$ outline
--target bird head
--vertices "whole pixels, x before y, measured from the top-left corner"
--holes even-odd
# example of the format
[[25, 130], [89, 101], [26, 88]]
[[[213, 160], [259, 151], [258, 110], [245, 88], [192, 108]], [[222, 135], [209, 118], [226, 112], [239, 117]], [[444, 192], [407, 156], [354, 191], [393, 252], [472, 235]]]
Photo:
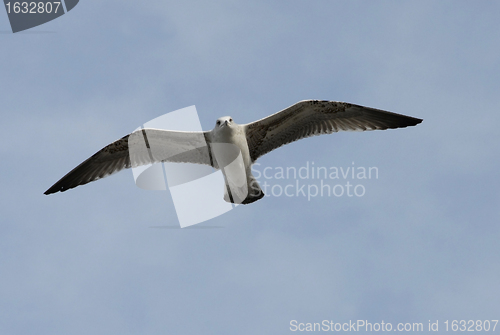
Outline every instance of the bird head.
[[234, 124], [233, 120], [230, 116], [226, 116], [224, 117], [218, 118], [216, 122], [216, 129], [222, 129], [226, 127], [230, 127]]

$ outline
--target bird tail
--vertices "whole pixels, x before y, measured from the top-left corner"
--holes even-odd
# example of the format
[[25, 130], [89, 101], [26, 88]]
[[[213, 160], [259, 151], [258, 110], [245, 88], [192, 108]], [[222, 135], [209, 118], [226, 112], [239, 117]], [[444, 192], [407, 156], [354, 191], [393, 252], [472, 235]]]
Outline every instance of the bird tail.
[[227, 202], [239, 204], [249, 204], [254, 202], [264, 197], [264, 193], [261, 188], [257, 181], [251, 174], [247, 184], [242, 187], [235, 187], [235, 185], [229, 185], [226, 180], [224, 192], [224, 200]]
[[264, 195], [265, 195], [257, 181], [252, 175], [250, 179], [250, 180], [248, 184], [249, 188], [247, 197], [246, 197], [242, 203], [243, 204], [249, 204], [254, 202], [264, 197]]

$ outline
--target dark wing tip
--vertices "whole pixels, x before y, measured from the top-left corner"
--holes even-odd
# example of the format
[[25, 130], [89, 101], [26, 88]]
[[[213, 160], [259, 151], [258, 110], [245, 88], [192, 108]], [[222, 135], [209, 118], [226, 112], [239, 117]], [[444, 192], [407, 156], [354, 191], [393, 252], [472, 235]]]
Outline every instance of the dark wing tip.
[[420, 124], [424, 120], [422, 119], [413, 117], [383, 110], [351, 104], [347, 104], [350, 106], [349, 109], [360, 111], [366, 115], [366, 121], [373, 122], [379, 126], [375, 129], [385, 130], [383, 129], [392, 129], [403, 128]]
[[414, 126], [421, 123], [424, 120], [422, 119], [416, 118], [408, 116], [406, 116], [407, 126]]
[[[43, 193], [47, 195], [59, 192], [63, 192], [102, 178], [112, 174], [130, 166], [130, 160], [128, 150], [128, 134], [122, 138], [112, 143], [99, 151], [73, 169], [64, 176], [47, 190]], [[108, 153], [108, 148], [110, 148], [115, 152]], [[125, 145], [122, 141], [125, 140]]]
[[68, 187], [63, 185], [59, 185], [61, 184], [59, 182], [55, 184], [46, 191], [45, 190], [44, 195], [48, 195], [53, 194], [59, 192], [63, 192], [69, 189], [76, 187], [78, 185]]
[[419, 124], [424, 120], [422, 119], [406, 116], [404, 116], [404, 118], [399, 119], [395, 125], [394, 124], [394, 128], [403, 128], [411, 126], [415, 126]]
[[59, 192], [63, 192], [69, 189], [74, 188], [81, 184], [85, 184], [86, 182], [80, 184], [81, 179], [80, 177], [82, 173], [79, 169], [86, 161], [71, 171], [63, 177], [48, 189], [48, 190], [43, 193], [47, 195]]
[[43, 193], [45, 194], [43, 195], [49, 195], [60, 191], [58, 187], [56, 187], [57, 183], [55, 184]]

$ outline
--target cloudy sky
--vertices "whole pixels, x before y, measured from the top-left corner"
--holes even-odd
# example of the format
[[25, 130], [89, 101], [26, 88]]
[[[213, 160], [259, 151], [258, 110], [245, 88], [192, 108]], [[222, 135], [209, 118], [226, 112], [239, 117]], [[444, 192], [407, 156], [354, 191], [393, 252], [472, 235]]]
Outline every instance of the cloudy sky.
[[[0, 334], [291, 334], [290, 323], [365, 321], [373, 323], [422, 323], [427, 331], [429, 320], [438, 321], [440, 333], [448, 320], [500, 320], [500, 243], [499, 155], [500, 27], [500, 3], [491, 1], [250, 1], [81, 1], [71, 12], [51, 22], [24, 32], [12, 34], [6, 12], [0, 14], [0, 111], [2, 118], [1, 145]], [[170, 193], [137, 189], [130, 170], [64, 193], [45, 196], [43, 192], [72, 168], [104, 146], [157, 116], [195, 104], [204, 130], [210, 130], [219, 116], [230, 115], [239, 123], [247, 123], [276, 112], [306, 98], [345, 101], [422, 118], [424, 122], [416, 127], [396, 130], [332, 134], [293, 143], [259, 159], [259, 168], [322, 166], [329, 167], [377, 167], [379, 176], [368, 180], [349, 180], [367, 190], [362, 197], [302, 197], [270, 196], [198, 225], [206, 229], [174, 229], [179, 225]], [[297, 181], [272, 179], [267, 182], [283, 187]], [[331, 184], [345, 184], [346, 180], [325, 180]]]

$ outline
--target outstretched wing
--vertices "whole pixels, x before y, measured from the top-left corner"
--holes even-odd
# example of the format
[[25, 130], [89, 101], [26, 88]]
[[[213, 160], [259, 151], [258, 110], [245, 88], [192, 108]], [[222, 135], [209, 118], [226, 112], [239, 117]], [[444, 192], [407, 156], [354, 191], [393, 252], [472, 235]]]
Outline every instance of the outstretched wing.
[[246, 125], [246, 135], [251, 157], [253, 162], [263, 155], [281, 146], [303, 138], [340, 131], [351, 131], [380, 130], [400, 128], [417, 125], [423, 120], [403, 115], [367, 107], [342, 102], [310, 100], [306, 100], [297, 103], [279, 112], [262, 119]]
[[211, 155], [208, 148], [209, 136], [208, 132], [192, 132], [170, 131], [155, 129], [143, 129], [134, 132], [110, 144], [83, 162], [67, 174], [46, 191], [46, 195], [70, 189], [102, 178], [124, 169], [159, 162], [171, 162], [204, 164], [213, 166]]

